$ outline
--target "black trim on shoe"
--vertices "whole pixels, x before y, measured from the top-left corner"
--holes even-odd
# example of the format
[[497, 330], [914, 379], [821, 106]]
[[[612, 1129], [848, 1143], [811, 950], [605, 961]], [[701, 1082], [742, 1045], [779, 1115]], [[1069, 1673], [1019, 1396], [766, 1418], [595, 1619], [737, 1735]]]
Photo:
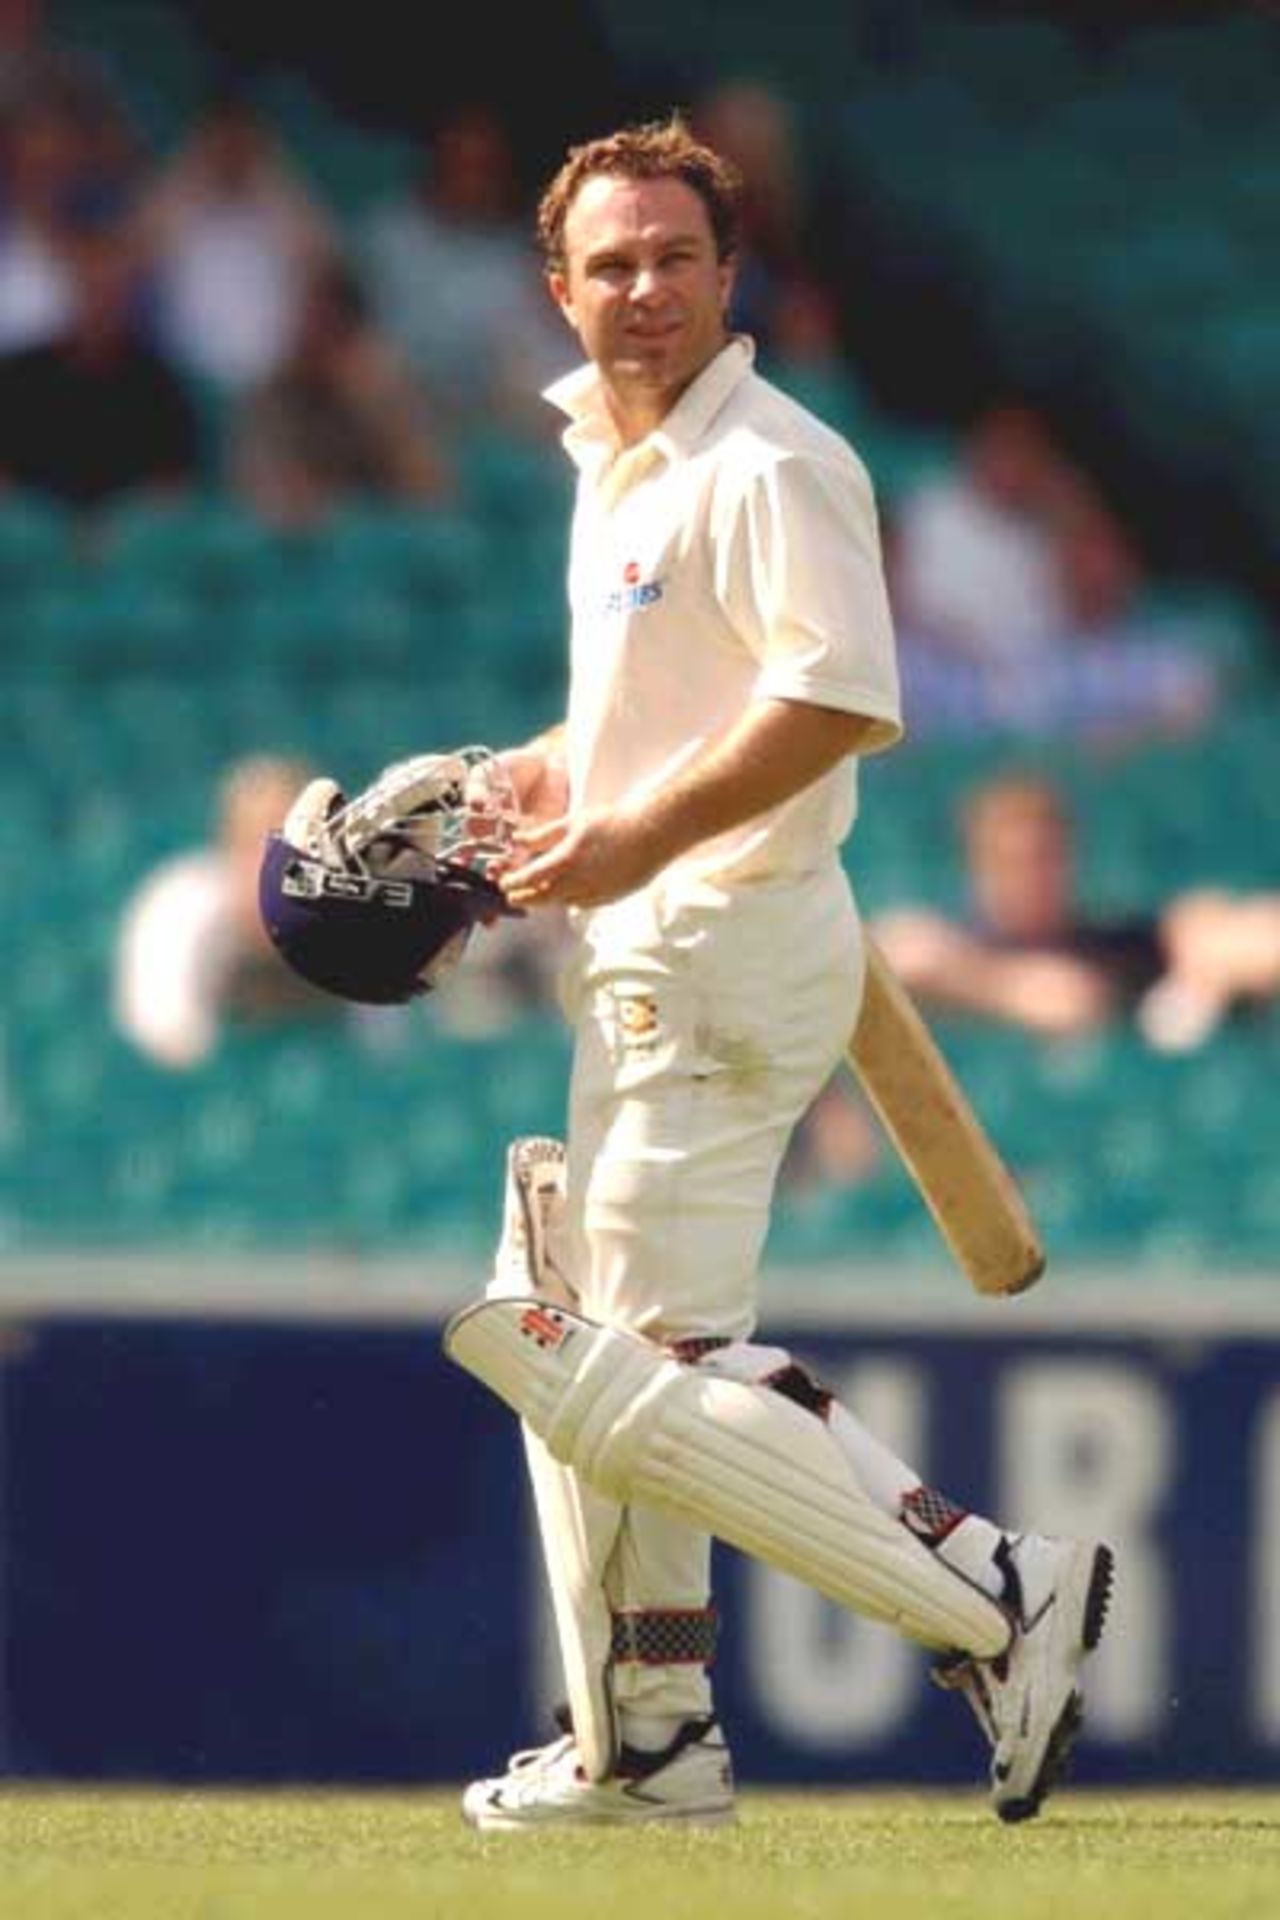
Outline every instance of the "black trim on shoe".
[[1000, 1820], [1007, 1824], [1015, 1824], [1036, 1817], [1051, 1791], [1061, 1784], [1066, 1775], [1083, 1721], [1083, 1704], [1079, 1692], [1072, 1692], [1049, 1738], [1041, 1766], [1029, 1792], [1023, 1797], [1001, 1803], [997, 1809]]
[[1008, 1611], [1019, 1626], [1026, 1626], [1024, 1589], [1013, 1555], [1018, 1539], [1007, 1534], [1002, 1536], [993, 1553], [992, 1558], [1004, 1581], [1004, 1587], [999, 1603]]
[[1111, 1597], [1114, 1577], [1114, 1554], [1109, 1545], [1100, 1544], [1096, 1552], [1086, 1603], [1082, 1638], [1086, 1651], [1093, 1652], [1100, 1641], [1105, 1624]]
[[[1048, 1795], [1066, 1778], [1084, 1719], [1084, 1701], [1078, 1688], [1071, 1693], [1050, 1735], [1039, 1771], [1027, 1795], [998, 1805], [999, 1819], [1010, 1825], [1036, 1817]], [[1114, 1553], [1108, 1545], [1099, 1544], [1094, 1556], [1081, 1631], [1083, 1651], [1094, 1652], [1102, 1635], [1111, 1596], [1114, 1573]], [[1000, 1767], [993, 1767], [993, 1777], [1000, 1779]]]
[[714, 1714], [685, 1721], [665, 1748], [654, 1751], [647, 1751], [622, 1743], [615, 1768], [615, 1778], [641, 1782], [672, 1762], [689, 1747], [699, 1744], [717, 1724]]

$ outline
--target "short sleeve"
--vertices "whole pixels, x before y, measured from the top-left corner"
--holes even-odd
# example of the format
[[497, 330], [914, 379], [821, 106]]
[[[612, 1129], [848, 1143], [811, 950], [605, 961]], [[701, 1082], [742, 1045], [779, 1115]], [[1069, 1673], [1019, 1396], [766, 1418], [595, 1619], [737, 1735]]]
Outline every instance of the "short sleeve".
[[894, 744], [902, 732], [897, 662], [874, 503], [869, 478], [851, 455], [845, 462], [799, 454], [769, 464], [749, 481], [727, 518], [717, 545], [717, 596], [742, 642], [759, 663], [757, 697], [799, 700], [857, 713], [882, 723], [867, 749], [876, 752]]

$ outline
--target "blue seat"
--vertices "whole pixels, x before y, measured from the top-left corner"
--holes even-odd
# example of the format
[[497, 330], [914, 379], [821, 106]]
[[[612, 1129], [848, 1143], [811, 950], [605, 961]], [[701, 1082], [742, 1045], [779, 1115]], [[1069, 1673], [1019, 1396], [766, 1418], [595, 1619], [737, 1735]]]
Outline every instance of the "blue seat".
[[360, 680], [371, 676], [410, 679], [418, 662], [421, 643], [420, 625], [400, 600], [363, 588], [348, 594], [313, 580], [287, 594], [264, 596], [247, 605], [237, 626], [235, 646], [240, 666], [250, 673], [279, 673], [300, 685], [343, 677]]
[[362, 590], [403, 600], [424, 612], [438, 611], [442, 617], [464, 606], [483, 584], [488, 564], [486, 543], [473, 519], [461, 513], [381, 504], [347, 508], [333, 517], [324, 530], [319, 577], [341, 586], [352, 597]]
[[158, 588], [211, 609], [231, 607], [271, 587], [281, 570], [282, 539], [253, 515], [225, 496], [210, 495], [172, 501], [130, 500], [104, 514], [99, 524], [95, 556], [96, 571], [107, 586]]
[[150, 581], [114, 581], [93, 587], [59, 588], [34, 596], [27, 606], [13, 647], [23, 672], [38, 680], [105, 682], [126, 673], [168, 675], [199, 672], [203, 669], [208, 633], [203, 617], [187, 600]]
[[0, 500], [0, 604], [7, 613], [19, 607], [28, 597], [65, 583], [79, 568], [75, 518], [65, 509], [48, 497], [28, 492], [14, 492]]
[[463, 499], [470, 513], [505, 540], [532, 531], [554, 530], [564, 524], [572, 499], [572, 468], [561, 450], [556, 445], [533, 445], [497, 432], [475, 432], [461, 446], [459, 458]]

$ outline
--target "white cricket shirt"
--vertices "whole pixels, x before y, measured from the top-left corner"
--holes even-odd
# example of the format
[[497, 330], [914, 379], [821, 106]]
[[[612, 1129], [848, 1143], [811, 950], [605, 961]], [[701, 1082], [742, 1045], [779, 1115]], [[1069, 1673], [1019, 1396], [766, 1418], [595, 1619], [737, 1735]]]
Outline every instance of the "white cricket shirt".
[[[588, 364], [554, 384], [545, 396], [571, 417], [563, 443], [580, 470], [568, 565], [572, 624], [567, 746], [571, 789], [577, 806], [605, 806], [658, 786], [760, 699], [790, 699], [856, 713], [881, 722], [869, 750], [888, 748], [901, 736], [899, 687], [873, 495], [865, 469], [845, 440], [755, 372], [751, 340], [739, 336], [721, 350], [653, 433], [633, 448], [621, 449], [605, 410], [597, 369]], [[852, 757], [787, 802], [693, 849], [664, 871], [664, 883], [686, 875], [710, 881], [791, 876], [827, 866], [856, 818], [856, 762]]]

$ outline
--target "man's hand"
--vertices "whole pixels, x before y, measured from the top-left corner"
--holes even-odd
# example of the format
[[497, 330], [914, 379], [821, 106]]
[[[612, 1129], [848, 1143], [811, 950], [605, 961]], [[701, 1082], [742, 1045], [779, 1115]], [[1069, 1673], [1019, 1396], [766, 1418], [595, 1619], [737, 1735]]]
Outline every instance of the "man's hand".
[[888, 962], [905, 986], [927, 1005], [992, 1018], [1048, 1037], [1069, 1037], [1096, 1031], [1115, 1015], [1115, 991], [1100, 966], [1048, 941], [1040, 948], [1021, 950], [1002, 949], [932, 911], [903, 909], [880, 915], [871, 928]]
[[[511, 905], [593, 907], [610, 903], [646, 885], [660, 870], [688, 850], [779, 805], [825, 774], [847, 755], [868, 749], [886, 725], [880, 719], [771, 697], [752, 703], [736, 724], [712, 739], [694, 759], [662, 784], [617, 805], [566, 817], [564, 808], [525, 827], [517, 839], [517, 852], [499, 880]], [[557, 729], [520, 752], [542, 752], [549, 770], [563, 751], [563, 729]]]
[[512, 780], [524, 821], [537, 825], [548, 824], [560, 820], [567, 810], [569, 794], [567, 769], [563, 753], [562, 730], [558, 728], [528, 745], [503, 751], [498, 757]]
[[654, 824], [637, 810], [622, 807], [592, 811], [570, 818], [563, 816], [524, 828], [518, 835], [514, 862], [498, 879], [509, 904], [523, 908], [552, 905], [587, 908], [605, 905], [643, 887], [666, 864], [673, 851]]

